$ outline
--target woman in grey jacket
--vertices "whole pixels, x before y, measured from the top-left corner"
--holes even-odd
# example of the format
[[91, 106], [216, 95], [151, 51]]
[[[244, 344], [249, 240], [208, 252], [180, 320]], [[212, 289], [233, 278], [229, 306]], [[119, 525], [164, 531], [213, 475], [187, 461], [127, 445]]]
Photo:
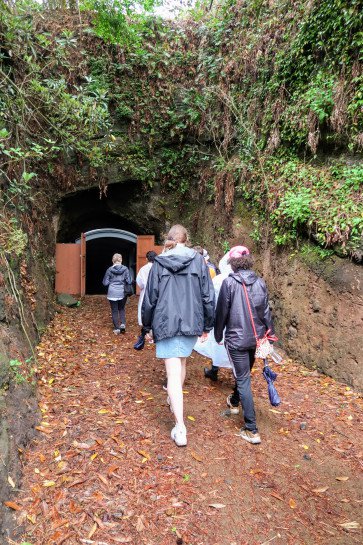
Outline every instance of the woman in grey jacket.
[[186, 359], [191, 353], [198, 337], [206, 338], [209, 331], [213, 328], [214, 314], [214, 290], [210, 275], [204, 259], [200, 254], [186, 246], [188, 239], [186, 229], [180, 225], [174, 225], [168, 233], [163, 254], [156, 256], [149, 275], [142, 307], [142, 322], [146, 332], [151, 330], [156, 344], [156, 356], [165, 360], [168, 381], [167, 385], [168, 401], [174, 414], [176, 423], [171, 432], [171, 437], [179, 447], [187, 444], [186, 431], [183, 415], [183, 387], [186, 371]]
[[128, 268], [122, 264], [122, 258], [121, 254], [115, 253], [112, 259], [113, 265], [108, 268], [103, 279], [103, 286], [108, 287], [107, 298], [110, 303], [114, 328], [113, 332], [116, 334], [125, 333], [126, 327], [126, 320], [125, 307], [127, 300], [127, 296], [125, 293], [125, 284], [131, 285], [132, 282]]
[[257, 427], [252, 393], [250, 372], [254, 363], [256, 347], [256, 340], [248, 308], [244, 287], [245, 285], [257, 334], [260, 339], [269, 329], [271, 336], [274, 335], [274, 328], [268, 302], [268, 295], [265, 283], [252, 269], [253, 260], [248, 249], [243, 246], [238, 246], [231, 249], [229, 253], [229, 263], [234, 271], [223, 281], [217, 302], [214, 332], [216, 341], [221, 343], [223, 336], [223, 331], [225, 327], [225, 344], [233, 369], [244, 416], [245, 426], [240, 433], [241, 437], [250, 443], [257, 444], [261, 442]]

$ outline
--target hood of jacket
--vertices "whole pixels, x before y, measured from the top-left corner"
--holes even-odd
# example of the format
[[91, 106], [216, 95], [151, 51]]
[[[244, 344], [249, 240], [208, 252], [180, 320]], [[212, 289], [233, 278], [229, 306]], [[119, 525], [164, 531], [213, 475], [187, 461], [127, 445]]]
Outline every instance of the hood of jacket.
[[155, 261], [159, 263], [163, 267], [170, 271], [170, 272], [175, 273], [179, 272], [184, 269], [189, 265], [196, 255], [196, 251], [193, 250], [185, 254], [172, 253], [168, 255], [169, 254], [162, 254], [156, 257], [155, 256]]
[[241, 284], [244, 282], [247, 285], [251, 285], [255, 283], [259, 277], [257, 275], [253, 270], [240, 270], [232, 274], [228, 275], [232, 277], [236, 280]]
[[125, 266], [121, 264], [116, 264], [118, 265], [113, 265], [111, 268], [112, 273], [116, 275], [121, 275], [125, 272], [126, 268]]

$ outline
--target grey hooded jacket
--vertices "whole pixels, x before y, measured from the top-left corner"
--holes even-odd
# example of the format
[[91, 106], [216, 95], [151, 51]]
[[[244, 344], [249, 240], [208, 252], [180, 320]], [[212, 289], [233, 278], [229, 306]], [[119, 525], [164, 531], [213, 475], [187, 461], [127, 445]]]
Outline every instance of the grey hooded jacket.
[[243, 350], [251, 349], [256, 347], [256, 340], [254, 334], [243, 287], [243, 282], [245, 283], [251, 307], [253, 317], [258, 337], [263, 337], [267, 330], [271, 329], [271, 334], [274, 334], [274, 327], [268, 302], [268, 294], [265, 282], [253, 270], [239, 270], [238, 272], [232, 273], [223, 281], [217, 302], [214, 332], [215, 338], [217, 342], [221, 342], [223, 337], [223, 331], [226, 327], [225, 336], [225, 343], [228, 348]]
[[103, 279], [103, 286], [108, 287], [107, 298], [112, 299], [122, 299], [125, 297], [124, 284], [132, 284], [132, 282], [129, 271], [127, 267], [121, 264], [117, 264], [108, 268]]
[[153, 335], [156, 342], [164, 339], [182, 335], [189, 336], [199, 336], [205, 331], [209, 331], [213, 328], [214, 316], [214, 289], [208, 269], [202, 256], [193, 250], [182, 246], [156, 257], [149, 275], [142, 307], [142, 322], [146, 331], [153, 330]]

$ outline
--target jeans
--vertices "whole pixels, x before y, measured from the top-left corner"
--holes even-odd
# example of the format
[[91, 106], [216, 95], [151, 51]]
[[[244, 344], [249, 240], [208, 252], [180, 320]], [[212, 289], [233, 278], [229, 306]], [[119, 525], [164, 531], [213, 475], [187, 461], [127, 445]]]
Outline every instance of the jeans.
[[231, 400], [232, 405], [238, 405], [238, 401], [241, 401], [245, 424], [245, 429], [252, 431], [257, 431], [255, 411], [251, 387], [251, 375], [250, 375], [254, 362], [255, 349], [242, 351], [228, 348], [227, 351], [234, 369], [236, 384]]
[[119, 329], [121, 324], [126, 325], [126, 320], [125, 307], [127, 299], [127, 296], [122, 299], [117, 301], [109, 301], [110, 303], [112, 315], [112, 319], [113, 323], [115, 329]]

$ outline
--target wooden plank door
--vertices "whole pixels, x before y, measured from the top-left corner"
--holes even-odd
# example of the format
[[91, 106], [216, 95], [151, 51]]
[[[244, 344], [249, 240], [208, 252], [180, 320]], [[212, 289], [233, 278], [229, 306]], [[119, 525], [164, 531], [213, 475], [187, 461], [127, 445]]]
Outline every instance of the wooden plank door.
[[80, 248], [79, 244], [58, 243], [56, 246], [56, 268], [55, 289], [56, 293], [64, 293], [72, 295], [79, 295], [81, 292], [81, 271]]
[[137, 252], [136, 273], [138, 273], [141, 267], [147, 263], [146, 254], [149, 251], [154, 251], [155, 243], [155, 235], [139, 235], [137, 238]]
[[80, 294], [82, 298], [85, 295], [86, 289], [86, 237], [84, 233], [81, 234], [80, 249]]

